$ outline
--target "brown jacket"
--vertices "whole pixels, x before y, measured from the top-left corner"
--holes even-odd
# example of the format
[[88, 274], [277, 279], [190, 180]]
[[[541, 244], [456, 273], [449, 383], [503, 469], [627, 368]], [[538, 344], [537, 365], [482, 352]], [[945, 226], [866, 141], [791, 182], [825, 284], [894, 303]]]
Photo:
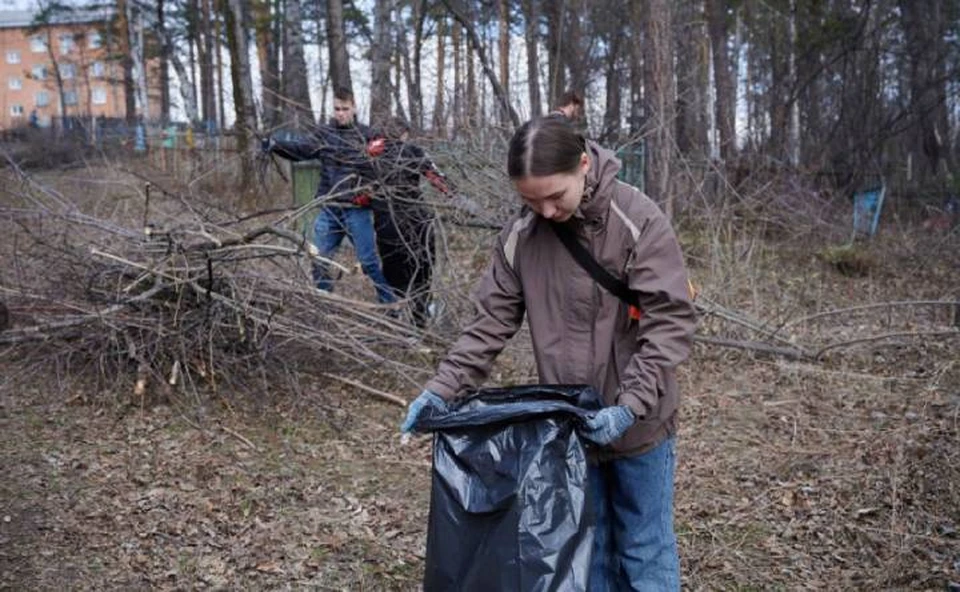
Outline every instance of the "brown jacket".
[[644, 452], [674, 431], [679, 398], [674, 368], [688, 357], [696, 324], [695, 310], [688, 291], [688, 280], [678, 242], [668, 220], [652, 200], [636, 189], [614, 178], [621, 165], [611, 152], [588, 141], [591, 163], [583, 201], [571, 221], [579, 239], [604, 268], [622, 279], [637, 293], [643, 314], [639, 321], [630, 319], [626, 305], [594, 281], [571, 256], [546, 221], [525, 207], [502, 230], [491, 262], [475, 293], [476, 316], [464, 331], [425, 388], [450, 399], [465, 389], [480, 386], [505, 343], [519, 330], [526, 313], [541, 384], [591, 384], [601, 393], [606, 405], [628, 405], [639, 419], [623, 438], [602, 453], [602, 457], [626, 456]]

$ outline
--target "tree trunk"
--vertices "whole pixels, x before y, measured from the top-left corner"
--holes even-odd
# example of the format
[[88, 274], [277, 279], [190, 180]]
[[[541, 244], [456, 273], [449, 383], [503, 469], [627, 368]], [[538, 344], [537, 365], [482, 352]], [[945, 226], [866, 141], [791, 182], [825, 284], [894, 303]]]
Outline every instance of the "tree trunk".
[[543, 113], [540, 89], [538, 48], [539, 40], [538, 30], [539, 26], [538, 0], [521, 0], [524, 22], [524, 37], [526, 52], [528, 76], [528, 88], [530, 107], [530, 118], [540, 117]]
[[250, 13], [253, 24], [253, 33], [257, 48], [257, 61], [260, 65], [260, 107], [262, 111], [263, 125], [267, 130], [273, 129], [279, 120], [280, 116], [277, 112], [277, 99], [280, 93], [279, 59], [277, 59], [276, 42], [273, 33], [273, 18], [270, 12], [270, 4], [272, 0], [254, 0], [250, 4]]
[[645, 110], [651, 125], [645, 152], [647, 157], [645, 188], [662, 206], [667, 217], [673, 216], [673, 197], [670, 184], [671, 179], [672, 149], [674, 140], [672, 132], [675, 112], [675, 99], [671, 5], [671, 0], [645, 0], [646, 12], [644, 33], [645, 77]]
[[170, 62], [178, 78], [181, 97], [183, 101], [185, 115], [190, 123], [195, 123], [198, 119], [198, 111], [194, 87], [187, 71], [184, 65], [175, 52], [170, 53]]
[[371, 95], [370, 114], [371, 124], [377, 127], [384, 125], [391, 114], [391, 105], [390, 56], [393, 45], [391, 41], [391, 0], [374, 0], [374, 41], [371, 51]]
[[[397, 115], [409, 123], [410, 119], [406, 113], [401, 96], [401, 91], [404, 87], [404, 69], [400, 55], [399, 50], [396, 54], [396, 59], [392, 61], [391, 68], [392, 66], [394, 77], [394, 82], [392, 85], [392, 96]], [[395, 43], [400, 39], [401, 33], [397, 31]]]
[[327, 8], [327, 31], [331, 79], [334, 89], [345, 89], [353, 92], [352, 81], [349, 66], [349, 56], [347, 50], [344, 16], [344, 9], [343, 0], [326, 0]]
[[247, 190], [253, 186], [253, 173], [254, 169], [253, 156], [249, 143], [250, 134], [255, 130], [256, 125], [247, 33], [244, 10], [244, 0], [228, 0], [227, 21], [227, 37], [230, 53], [231, 71], [236, 119], [235, 128], [240, 165], [241, 179], [241, 186], [246, 197], [241, 205], [249, 212], [255, 205], [252, 201], [252, 193]]
[[444, 104], [445, 82], [445, 66], [446, 17], [440, 16], [437, 20], [437, 28], [436, 32], [437, 40], [437, 54], [436, 58], [437, 68], [437, 76], [435, 100], [432, 121], [432, 127], [436, 135], [441, 138], [445, 137], [445, 121]]
[[468, 127], [473, 131], [479, 127], [478, 100], [478, 89], [474, 58], [473, 53], [468, 50], [465, 53], [465, 58], [467, 70], [467, 75], [466, 118]]
[[899, 4], [907, 52], [907, 79], [909, 83], [909, 102], [912, 114], [911, 128], [908, 137], [912, 159], [921, 182], [934, 178], [941, 172], [941, 164], [950, 162], [949, 134], [946, 101], [945, 44], [946, 22], [942, 2], [935, 0], [900, 0]]
[[413, 0], [413, 28], [414, 32], [412, 62], [410, 66], [411, 71], [408, 76], [408, 103], [410, 111], [411, 125], [417, 130], [423, 130], [425, 125], [422, 86], [422, 57], [423, 31], [425, 22], [426, 0]]
[[624, 30], [618, 23], [606, 34], [605, 77], [606, 101], [604, 113], [603, 129], [598, 140], [606, 145], [616, 145], [620, 139], [620, 128], [623, 79], [620, 66], [621, 61], [620, 55]]
[[219, 115], [219, 129], [225, 129], [225, 110], [223, 74], [223, 7], [223, 0], [217, 0], [218, 3], [219, 13], [214, 15], [216, 24], [215, 31], [216, 71], [217, 93], [217, 111]]
[[[498, 10], [498, 38], [499, 78], [505, 92], [509, 98], [510, 86], [509, 74], [510, 68], [510, 11], [509, 0], [498, 0], [497, 4]], [[509, 125], [509, 115], [505, 107], [501, 106], [499, 110], [499, 117], [501, 126], [505, 128]]]
[[709, 83], [708, 58], [708, 49], [704, 27], [702, 0], [685, 0], [676, 4], [680, 12], [675, 24], [679, 29], [676, 36], [677, 50], [677, 102], [676, 135], [677, 148], [681, 154], [700, 160], [707, 155], [707, 134], [708, 130], [707, 107], [707, 88]]
[[733, 81], [734, 74], [730, 67], [730, 62], [727, 47], [727, 32], [726, 15], [723, 0], [706, 0], [706, 9], [713, 60], [715, 95], [715, 116], [720, 157], [723, 161], [730, 161], [736, 153], [734, 122], [735, 97]]
[[788, 78], [790, 86], [790, 93], [787, 99], [787, 108], [788, 114], [786, 142], [788, 161], [795, 169], [800, 163], [800, 130], [799, 109], [797, 91], [799, 84], [797, 77], [796, 55], [797, 51], [797, 7], [796, 0], [790, 0], [790, 10], [788, 28]]
[[159, 58], [160, 94], [160, 114], [161, 120], [164, 125], [170, 120], [170, 96], [169, 73], [169, 61], [168, 57], [171, 48], [166, 42], [165, 0], [157, 0], [156, 8], [157, 30], [159, 34], [160, 45]]
[[284, 14], [283, 70], [281, 74], [281, 85], [284, 102], [283, 109], [284, 121], [296, 129], [313, 127], [314, 119], [308, 85], [307, 67], [304, 55], [303, 38], [303, 27], [300, 0], [286, 0]]
[[463, 101], [464, 97], [463, 86], [462, 55], [463, 36], [462, 35], [462, 25], [455, 21], [452, 28], [451, 42], [453, 51], [453, 69], [454, 73], [453, 94], [453, 137], [455, 138], [458, 131], [464, 127], [464, 108]]
[[565, 38], [564, 33], [564, 11], [562, 2], [546, 2], [546, 9], [547, 23], [548, 29], [546, 43], [546, 47], [548, 55], [548, 75], [547, 94], [548, 108], [553, 108], [557, 99], [565, 90], [566, 83], [565, 72], [562, 55]]
[[[128, 0], [117, 0], [117, 23], [123, 82], [125, 106], [125, 117], [128, 124], [136, 121], [136, 104], [133, 71], [133, 62], [131, 54], [129, 14]], [[50, 39], [48, 45], [52, 45], [54, 40]]]
[[201, 23], [200, 31], [202, 36], [202, 41], [199, 45], [198, 57], [200, 64], [201, 98], [203, 121], [208, 125], [217, 120], [216, 113], [213, 60], [213, 40], [210, 4], [211, 0], [199, 0], [200, 5]]
[[632, 141], [638, 139], [645, 127], [646, 115], [644, 109], [644, 74], [643, 67], [645, 61], [644, 50], [644, 5], [639, 0], [631, 4], [630, 13], [630, 95], [631, 101], [630, 105], [629, 128]]
[[587, 14], [588, 10], [585, 0], [568, 0], [569, 4], [565, 10], [567, 22], [564, 26], [561, 54], [562, 58], [570, 77], [569, 86], [557, 88], [557, 93], [562, 93], [569, 89], [574, 90], [585, 97], [588, 77], [588, 61], [591, 51], [584, 39], [583, 28], [580, 15]]

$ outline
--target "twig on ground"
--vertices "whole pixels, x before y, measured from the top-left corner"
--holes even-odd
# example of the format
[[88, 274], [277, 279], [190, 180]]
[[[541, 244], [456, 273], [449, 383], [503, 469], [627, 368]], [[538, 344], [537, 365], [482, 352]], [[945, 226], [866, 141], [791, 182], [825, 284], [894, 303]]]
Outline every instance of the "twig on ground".
[[405, 408], [409, 404], [406, 400], [400, 397], [374, 388], [363, 384], [357, 381], [333, 374], [329, 373], [320, 373], [324, 376], [336, 380], [363, 390], [380, 398]]

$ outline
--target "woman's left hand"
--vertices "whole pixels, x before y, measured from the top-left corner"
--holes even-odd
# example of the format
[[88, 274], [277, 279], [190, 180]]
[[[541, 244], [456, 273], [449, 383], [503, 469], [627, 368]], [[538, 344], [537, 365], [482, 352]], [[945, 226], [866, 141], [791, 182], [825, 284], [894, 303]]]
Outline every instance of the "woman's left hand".
[[611, 406], [603, 409], [585, 421], [585, 428], [580, 432], [583, 437], [599, 445], [607, 445], [621, 438], [624, 434], [636, 421], [636, 417], [630, 408], [625, 406]]

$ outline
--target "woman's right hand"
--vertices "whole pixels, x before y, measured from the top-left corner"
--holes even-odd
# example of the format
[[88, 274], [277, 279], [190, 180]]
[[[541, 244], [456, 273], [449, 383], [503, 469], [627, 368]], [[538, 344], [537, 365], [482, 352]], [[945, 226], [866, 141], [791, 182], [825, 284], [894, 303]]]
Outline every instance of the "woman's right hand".
[[447, 409], [446, 402], [438, 395], [428, 390], [424, 390], [417, 398], [410, 403], [407, 415], [400, 428], [401, 432], [406, 433], [411, 432], [420, 415], [428, 407], [444, 413]]

